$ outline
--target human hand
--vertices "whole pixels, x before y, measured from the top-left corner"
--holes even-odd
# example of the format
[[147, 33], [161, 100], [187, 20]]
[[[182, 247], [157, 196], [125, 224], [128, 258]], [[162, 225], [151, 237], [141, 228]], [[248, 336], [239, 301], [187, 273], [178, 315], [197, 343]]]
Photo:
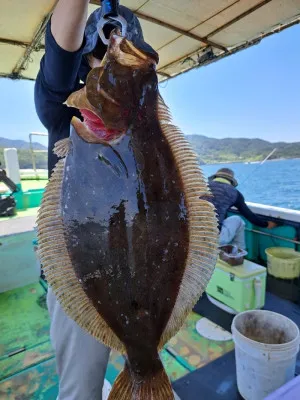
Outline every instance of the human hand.
[[267, 227], [268, 229], [272, 229], [278, 226], [277, 225], [276, 223], [272, 221], [268, 221], [268, 226]]

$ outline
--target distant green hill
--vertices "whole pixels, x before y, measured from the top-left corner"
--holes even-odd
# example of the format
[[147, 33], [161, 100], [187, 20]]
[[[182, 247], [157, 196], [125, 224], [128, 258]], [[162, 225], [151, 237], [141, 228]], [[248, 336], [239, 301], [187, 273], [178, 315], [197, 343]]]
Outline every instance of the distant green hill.
[[277, 150], [269, 159], [288, 158], [300, 158], [300, 142], [292, 143], [283, 143], [285, 142], [272, 143], [259, 139], [237, 139], [233, 138], [221, 139], [210, 138], [200, 135], [188, 135], [187, 138], [199, 155], [200, 162], [208, 163], [223, 162], [254, 161], [263, 160], [275, 147]]
[[[11, 139], [0, 137], [0, 148], [7, 148], [14, 147], [18, 149], [29, 149], [29, 142], [24, 140], [19, 140]], [[48, 148], [38, 142], [33, 142], [32, 144], [33, 148], [39, 150], [44, 150]]]
[[[31, 153], [29, 149], [29, 142], [22, 140], [16, 140], [0, 137], [0, 161], [4, 167], [4, 163], [3, 148], [16, 148], [18, 151], [19, 163], [21, 169], [32, 169], [32, 164]], [[35, 153], [36, 161], [36, 167], [39, 169], [47, 169], [47, 153]], [[33, 148], [37, 150], [44, 150], [48, 148], [37, 142], [33, 142]]]
[[[275, 147], [277, 150], [271, 157], [271, 159], [282, 158], [300, 158], [300, 142], [292, 143], [283, 143], [285, 142], [272, 143], [259, 139], [234, 139], [230, 138], [224, 139], [217, 139], [199, 135], [188, 135], [187, 138], [198, 154], [200, 163], [236, 162], [254, 161], [263, 160]], [[4, 165], [3, 148], [8, 147], [14, 147], [18, 149], [20, 168], [23, 169], [32, 168], [31, 154], [29, 148], [29, 143], [25, 141], [15, 140], [0, 138], [0, 161]], [[36, 162], [39, 169], [47, 168], [47, 153], [36, 153]], [[45, 149], [47, 148], [39, 143], [34, 143], [34, 149]]]
[[[33, 169], [32, 162], [31, 154], [30, 150], [22, 149], [18, 149], [18, 153], [19, 163], [21, 169]], [[47, 169], [47, 153], [36, 153], [35, 157], [36, 159], [36, 165], [37, 169]], [[0, 148], [0, 161], [3, 167], [4, 166], [6, 165], [4, 163], [3, 148]]]

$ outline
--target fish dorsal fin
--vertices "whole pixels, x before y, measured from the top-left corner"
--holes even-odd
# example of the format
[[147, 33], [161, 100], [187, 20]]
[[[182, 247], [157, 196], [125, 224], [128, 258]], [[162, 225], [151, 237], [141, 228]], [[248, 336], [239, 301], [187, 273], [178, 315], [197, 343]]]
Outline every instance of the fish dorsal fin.
[[71, 142], [70, 138], [69, 137], [60, 140], [56, 142], [54, 148], [53, 152], [60, 158], [62, 158], [66, 157], [70, 150]]
[[[37, 221], [38, 229], [39, 254], [45, 275], [52, 289], [65, 312], [71, 318], [82, 328], [98, 340], [106, 345], [119, 351], [124, 353], [124, 347], [121, 342], [101, 317], [85, 293], [78, 280], [75, 274], [67, 248], [64, 235], [64, 229], [60, 209], [60, 202], [65, 159], [59, 160], [47, 185], [39, 212]], [[65, 139], [58, 142], [55, 147], [59, 156], [66, 154], [67, 142]]]
[[158, 117], [161, 124], [166, 123], [171, 123], [172, 119], [172, 117], [170, 111], [168, 107], [165, 103], [160, 93], [159, 92], [158, 99]]
[[212, 275], [217, 259], [218, 254], [219, 234], [216, 215], [214, 207], [211, 203], [204, 199], [211, 195], [199, 165], [198, 158], [191, 146], [182, 133], [177, 127], [172, 124], [172, 119], [169, 110], [161, 96], [159, 94], [158, 103], [158, 117], [162, 131], [171, 148], [180, 175], [182, 179], [187, 207], [187, 212], [190, 230], [189, 235], [189, 251], [181, 284], [174, 308], [168, 322], [160, 342], [160, 348], [180, 329], [187, 316], [203, 293]]

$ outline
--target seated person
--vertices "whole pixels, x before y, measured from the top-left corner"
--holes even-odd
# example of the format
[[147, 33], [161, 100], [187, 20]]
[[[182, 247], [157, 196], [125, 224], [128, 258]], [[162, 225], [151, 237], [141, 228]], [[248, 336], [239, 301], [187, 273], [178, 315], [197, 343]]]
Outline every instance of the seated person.
[[252, 212], [246, 204], [243, 195], [236, 189], [238, 183], [234, 176], [234, 172], [230, 169], [226, 168], [222, 168], [209, 178], [209, 187], [214, 198], [210, 200], [215, 206], [219, 224], [220, 234], [219, 242], [221, 246], [230, 244], [236, 246], [241, 249], [245, 249], [245, 224], [242, 218], [238, 216], [233, 216], [226, 218], [227, 214], [231, 207], [236, 207], [242, 216], [246, 218], [250, 222], [255, 225], [264, 228], [272, 229], [277, 225], [271, 221], [265, 221]]

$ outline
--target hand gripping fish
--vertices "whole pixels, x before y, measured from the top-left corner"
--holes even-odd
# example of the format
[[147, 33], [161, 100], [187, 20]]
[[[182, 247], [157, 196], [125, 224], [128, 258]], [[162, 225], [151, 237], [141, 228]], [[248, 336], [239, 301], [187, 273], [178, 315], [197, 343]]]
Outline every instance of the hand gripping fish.
[[181, 327], [186, 317], [205, 289], [214, 269], [218, 250], [218, 228], [213, 206], [205, 199], [209, 193], [195, 154], [179, 129], [172, 124], [169, 110], [159, 94], [156, 70], [159, 55], [146, 43], [134, 43], [114, 32], [111, 37], [106, 57], [101, 67], [92, 69], [87, 78], [86, 86], [69, 97], [67, 104], [80, 110], [84, 120], [72, 119], [71, 136], [56, 143], [55, 150], [60, 159], [46, 188], [38, 218], [38, 230], [39, 250], [46, 277], [64, 310], [79, 325], [98, 340], [126, 355], [125, 367], [116, 380], [109, 395], [109, 400], [167, 400], [174, 399], [170, 383], [159, 356], [159, 350]]

